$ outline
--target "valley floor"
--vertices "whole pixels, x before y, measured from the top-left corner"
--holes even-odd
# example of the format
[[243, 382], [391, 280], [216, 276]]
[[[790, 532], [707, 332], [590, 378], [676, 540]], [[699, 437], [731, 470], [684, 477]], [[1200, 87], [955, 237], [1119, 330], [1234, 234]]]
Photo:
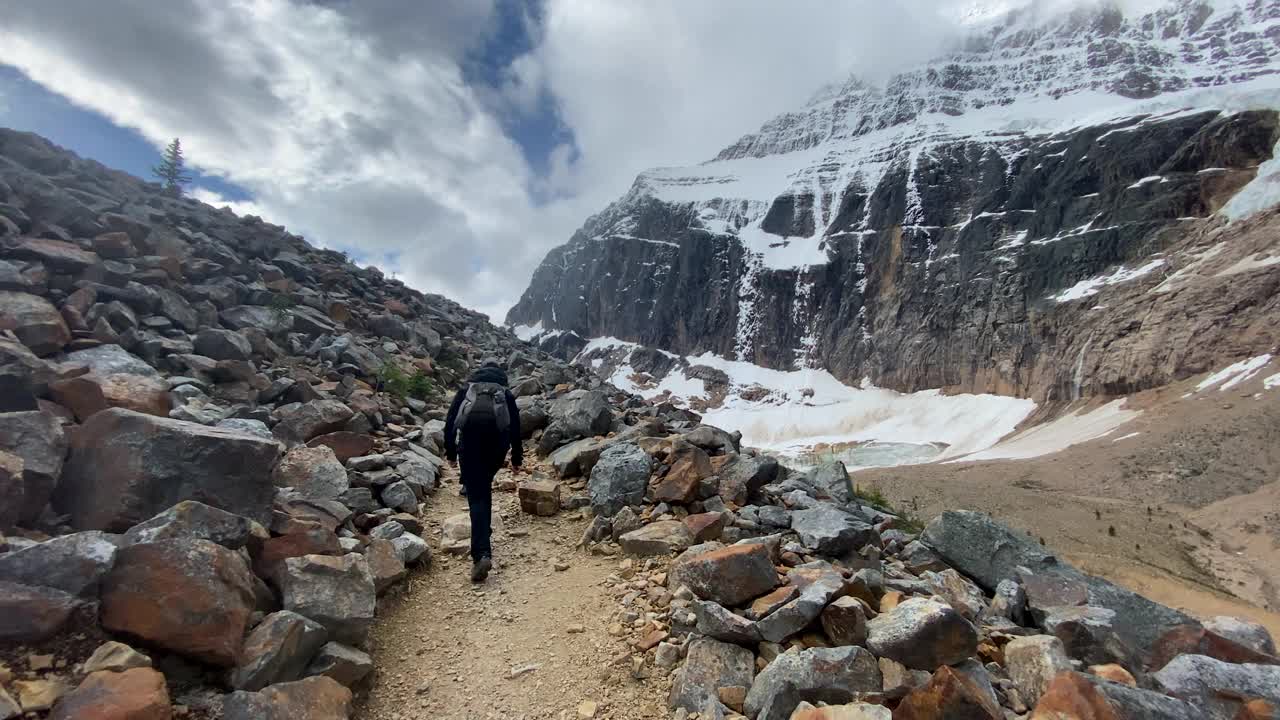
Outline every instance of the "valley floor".
[[879, 490], [891, 503], [926, 520], [947, 509], [979, 509], [1040, 539], [1084, 570], [1107, 578], [1157, 600], [1202, 616], [1230, 614], [1253, 618], [1280, 634], [1280, 392], [1260, 392], [1260, 382], [1223, 392], [1214, 391], [1185, 396], [1195, 383], [1188, 382], [1130, 397], [1129, 407], [1143, 409], [1142, 415], [1106, 436], [1051, 455], [1021, 460], [937, 464], [864, 470], [853, 474], [853, 481], [865, 491]]
[[[592, 555], [575, 548], [588, 521], [582, 511], [562, 512], [548, 519], [520, 513], [515, 494], [495, 491], [495, 510], [502, 518], [493, 535], [495, 570], [486, 583], [474, 586], [469, 580], [470, 559], [436, 552], [430, 569], [419, 572], [386, 603], [369, 643], [378, 670], [371, 687], [359, 695], [356, 717], [366, 720], [471, 719], [523, 720], [577, 718], [584, 703], [597, 703], [596, 717], [629, 720], [667, 716], [664, 680], [633, 680], [630, 671], [631, 653], [606, 631], [618, 603], [603, 582], [619, 566], [616, 558]], [[438, 540], [444, 519], [467, 510], [465, 499], [458, 496], [456, 474], [449, 470], [442, 480], [444, 486], [425, 512], [426, 536]]]

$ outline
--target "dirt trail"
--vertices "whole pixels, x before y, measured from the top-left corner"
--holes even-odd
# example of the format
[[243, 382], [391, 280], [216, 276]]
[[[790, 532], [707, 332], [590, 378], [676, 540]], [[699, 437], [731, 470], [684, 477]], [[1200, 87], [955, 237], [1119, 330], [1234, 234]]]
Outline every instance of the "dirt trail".
[[553, 518], [538, 518], [521, 513], [514, 493], [495, 492], [495, 509], [502, 519], [493, 535], [495, 570], [486, 583], [474, 586], [469, 580], [470, 560], [439, 552], [440, 524], [449, 516], [466, 511], [465, 499], [458, 496], [456, 475], [448, 472], [424, 517], [435, 557], [431, 569], [417, 573], [379, 608], [380, 615], [369, 644], [378, 671], [371, 687], [360, 696], [355, 717], [365, 720], [414, 720], [432, 718], [460, 718], [520, 720], [578, 718], [581, 703], [597, 702], [596, 718], [622, 720], [667, 716], [661, 680], [632, 680], [627, 647], [607, 633], [611, 615], [618, 607], [606, 581], [617, 568], [617, 559], [590, 555], [574, 548], [588, 522], [583, 511], [562, 512]]

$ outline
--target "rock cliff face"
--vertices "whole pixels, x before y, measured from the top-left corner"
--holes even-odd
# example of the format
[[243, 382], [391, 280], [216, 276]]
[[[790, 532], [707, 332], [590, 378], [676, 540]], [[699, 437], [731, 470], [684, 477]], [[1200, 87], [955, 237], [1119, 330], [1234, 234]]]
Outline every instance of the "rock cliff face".
[[[594, 337], [610, 336], [688, 356], [709, 352], [774, 368], [822, 367], [848, 383], [868, 377], [878, 385], [905, 391], [939, 387], [1030, 396], [1051, 401], [1151, 387], [1210, 367], [1216, 356], [1162, 343], [1225, 316], [1252, 327], [1273, 303], [1280, 267], [1268, 263], [1270, 242], [1245, 242], [1260, 259], [1246, 269], [1233, 237], [1250, 229], [1222, 218], [1240, 215], [1230, 203], [1272, 157], [1280, 132], [1276, 86], [1280, 70], [1280, 8], [1271, 2], [1173, 2], [1157, 12], [1130, 17], [1105, 4], [1050, 17], [1014, 13], [976, 31], [961, 48], [878, 89], [855, 80], [821, 91], [802, 111], [779, 116], [701, 165], [645, 171], [624, 197], [587, 221], [568, 243], [550, 252], [507, 321], [569, 358]], [[1204, 252], [1232, 260], [1233, 272], [1200, 282], [1195, 293], [1171, 292], [1165, 278], [1202, 259]], [[1277, 338], [1265, 331], [1220, 352], [1268, 350]]]

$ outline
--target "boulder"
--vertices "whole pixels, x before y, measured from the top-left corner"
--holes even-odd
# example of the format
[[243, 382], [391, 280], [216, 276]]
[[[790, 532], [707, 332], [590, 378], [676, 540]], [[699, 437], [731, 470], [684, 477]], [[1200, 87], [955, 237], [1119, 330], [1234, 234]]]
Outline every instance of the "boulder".
[[935, 594], [943, 598], [964, 617], [972, 622], [976, 621], [984, 612], [987, 606], [986, 598], [981, 589], [952, 569], [949, 568], [940, 572], [926, 572], [923, 577]]
[[697, 637], [690, 642], [685, 662], [674, 674], [669, 697], [670, 706], [690, 712], [713, 712], [721, 706], [717, 689], [724, 687], [751, 687], [753, 683], [755, 664], [754, 654], [748, 649], [706, 637]]
[[821, 611], [821, 623], [826, 636], [835, 646], [864, 645], [867, 638], [867, 618], [862, 602], [856, 598], [845, 596], [837, 599]]
[[373, 622], [376, 600], [376, 591], [372, 574], [364, 558], [354, 553], [339, 557], [316, 555], [290, 558], [285, 561], [285, 569], [280, 577], [283, 607], [316, 621], [326, 627], [332, 640], [357, 646], [363, 642]]
[[687, 548], [692, 545], [693, 537], [684, 524], [676, 520], [670, 520], [651, 523], [620, 537], [619, 542], [624, 552], [641, 557], [668, 555]]
[[791, 720], [892, 720], [892, 713], [887, 707], [866, 703], [856, 703], [841, 705], [831, 705], [816, 707], [806, 702], [801, 702], [791, 716]]
[[611, 427], [613, 418], [607, 397], [600, 391], [579, 389], [573, 391], [551, 403], [548, 413], [553, 424], [557, 424], [568, 439], [574, 439], [606, 434]]
[[1045, 607], [1040, 623], [1046, 632], [1061, 640], [1069, 656], [1088, 664], [1131, 663], [1132, 651], [1116, 631], [1116, 612], [1106, 608], [1086, 606]]
[[673, 448], [668, 460], [670, 467], [666, 475], [653, 484], [653, 499], [658, 502], [681, 504], [687, 504], [697, 499], [699, 486], [702, 480], [712, 476], [714, 472], [711, 465], [710, 458], [702, 449], [688, 443], [678, 442]]
[[152, 662], [151, 658], [127, 645], [116, 641], [107, 641], [98, 647], [83, 664], [82, 671], [86, 673], [92, 673], [100, 671], [122, 672], [133, 668], [152, 667]]
[[212, 542], [196, 539], [137, 544], [120, 549], [114, 568], [104, 581], [101, 592], [101, 623], [108, 631], [124, 633], [166, 650], [220, 667], [236, 665], [247, 624], [255, 606], [254, 581], [247, 565], [240, 555]]
[[719, 479], [718, 486], [719, 495], [726, 501], [744, 507], [762, 487], [774, 481], [777, 477], [780, 466], [776, 459], [768, 456], [750, 457], [735, 455], [716, 473]]
[[49, 720], [170, 720], [172, 713], [168, 689], [164, 675], [148, 667], [140, 667], [117, 672], [100, 671], [90, 673], [76, 689], [60, 698], [53, 708]]
[[366, 433], [358, 433], [346, 431], [336, 431], [317, 436], [308, 441], [307, 446], [312, 447], [326, 446], [332, 450], [339, 462], [345, 463], [354, 458], [367, 455], [374, 449], [373, 437]]
[[518, 499], [523, 512], [537, 516], [551, 516], [556, 514], [560, 507], [560, 485], [553, 481], [545, 479], [534, 479], [521, 482], [517, 489]]
[[1275, 706], [1280, 706], [1280, 665], [1235, 664], [1199, 655], [1181, 655], [1150, 676], [1155, 689], [1185, 701], [1199, 710], [1207, 720], [1233, 720], [1241, 710], [1245, 700], [1256, 698], [1265, 700]]
[[113, 538], [100, 532], [82, 532], [53, 538], [26, 548], [0, 555], [0, 580], [32, 586], [50, 587], [73, 595], [90, 599], [96, 599], [100, 582], [113, 567], [118, 551]]
[[1031, 714], [1031, 720], [1203, 720], [1207, 717], [1198, 709], [1187, 703], [1159, 693], [1101, 680], [1076, 672], [1061, 672], [1053, 679]]
[[61, 240], [31, 237], [22, 239], [18, 245], [11, 251], [14, 257], [36, 261], [65, 274], [74, 275], [81, 273], [100, 262], [100, 258], [96, 253], [82, 249], [79, 245]]
[[339, 401], [331, 399], [320, 399], [305, 403], [283, 417], [273, 428], [274, 435], [290, 446], [305, 443], [321, 435], [338, 431], [353, 417], [354, 413], [349, 407]]
[[839, 557], [860, 549], [867, 544], [879, 545], [879, 535], [873, 526], [830, 504], [822, 503], [810, 508], [792, 512], [792, 528], [799, 536], [802, 543], [813, 551], [832, 557]]
[[693, 536], [696, 543], [702, 543], [719, 539], [722, 534], [730, 516], [727, 512], [707, 512], [689, 515], [682, 520]]
[[1233, 663], [1280, 664], [1280, 660], [1273, 656], [1243, 645], [1208, 630], [1200, 626], [1180, 626], [1166, 632], [1157, 642], [1149, 655], [1148, 671], [1158, 670], [1179, 655], [1199, 655]]
[[669, 573], [669, 586], [675, 588], [686, 586], [699, 597], [729, 607], [739, 606], [774, 589], [779, 583], [768, 550], [763, 544], [731, 546], [691, 556], [687, 554], [679, 558], [671, 567]]
[[881, 691], [882, 679], [876, 658], [863, 647], [816, 648], [781, 654], [765, 668], [751, 686], [745, 702], [746, 715], [757, 720], [788, 720], [801, 701], [819, 699], [832, 703], [850, 703], [864, 693], [873, 693]]
[[70, 594], [51, 588], [25, 585], [0, 580], [0, 642], [11, 643], [38, 642], [45, 640], [57, 633], [82, 605], [82, 601]]
[[643, 501], [652, 467], [652, 459], [636, 443], [619, 443], [603, 451], [592, 469], [588, 487], [593, 511], [598, 515], [609, 517], [616, 515], [623, 507], [640, 505]]
[[152, 518], [130, 528], [124, 535], [124, 544], [132, 544], [183, 539], [201, 539], [210, 541], [232, 550], [237, 550], [251, 544], [258, 545], [267, 540], [267, 532], [261, 525], [249, 519], [194, 500], [180, 502]]
[[818, 499], [830, 499], [842, 504], [851, 503], [855, 501], [854, 489], [845, 465], [840, 461], [825, 462], [812, 470], [803, 477], [803, 481], [812, 486], [816, 490]]
[[71, 339], [71, 333], [59, 311], [47, 300], [37, 295], [0, 289], [0, 330], [9, 330], [37, 356], [47, 356], [60, 351]]
[[307, 676], [325, 676], [333, 679], [346, 687], [352, 687], [365, 678], [374, 668], [372, 659], [366, 653], [351, 647], [334, 642], [328, 642], [320, 650], [306, 671]]
[[14, 504], [2, 513], [14, 516], [16, 524], [27, 524], [35, 521], [48, 503], [61, 477], [68, 448], [68, 441], [57, 415], [48, 411], [29, 411], [23, 412], [0, 413], [0, 450], [22, 459], [21, 493], [5, 496], [7, 504]]
[[713, 601], [696, 600], [694, 604], [697, 631], [701, 634], [725, 642], [729, 642], [752, 647], [762, 639], [753, 621], [736, 614]]
[[1062, 643], [1057, 637], [1046, 635], [1015, 637], [1004, 647], [1005, 668], [1023, 701], [1032, 706], [1037, 702], [1058, 673], [1074, 669]]
[[1005, 716], [988, 687], [983, 687], [972, 678], [956, 669], [944, 665], [934, 672], [928, 684], [914, 690], [904, 698], [894, 713], [894, 719], [911, 720], [1003, 720]]
[[603, 451], [615, 443], [594, 438], [584, 438], [569, 443], [557, 449], [548, 456], [548, 460], [560, 478], [567, 479], [583, 475], [589, 476]]
[[50, 394], [56, 402], [72, 411], [78, 420], [83, 422], [96, 413], [111, 407], [119, 407], [161, 417], [169, 417], [172, 406], [171, 395], [167, 384], [159, 378], [153, 376], [126, 374], [113, 374], [106, 377], [91, 373], [82, 376], [60, 380], [50, 384]]
[[735, 433], [731, 434], [717, 427], [706, 425], [701, 425], [691, 431], [687, 432], [680, 436], [680, 439], [713, 454], [721, 455], [739, 452], [741, 433]]
[[285, 610], [268, 615], [250, 634], [245, 641], [240, 660], [231, 675], [231, 686], [239, 690], [256, 691], [272, 684], [300, 679], [309, 665], [326, 641], [326, 631], [320, 624], [295, 613]]
[[273, 475], [273, 481], [276, 486], [293, 488], [306, 497], [329, 499], [336, 499], [349, 488], [347, 472], [332, 450], [328, 446], [310, 447], [301, 445], [293, 448], [284, 454], [276, 466]]
[[217, 360], [239, 360], [246, 361], [252, 358], [252, 347], [247, 339], [239, 333], [229, 330], [217, 328], [206, 328], [199, 331], [195, 336], [193, 345], [195, 353]]
[[388, 539], [375, 539], [371, 541], [363, 553], [373, 579], [376, 593], [380, 595], [407, 576], [407, 571], [404, 561], [392, 540]]
[[977, 630], [950, 606], [932, 599], [910, 598], [888, 612], [881, 614], [869, 621], [867, 647], [878, 656], [887, 657], [914, 669], [932, 671], [940, 666], [958, 663], [977, 654]]
[[768, 641], [779, 643], [802, 631], [817, 619], [831, 600], [844, 591], [844, 579], [840, 572], [826, 562], [817, 561], [792, 569], [788, 574], [788, 581], [800, 591], [795, 598], [775, 609], [756, 623], [762, 638]]
[[418, 511], [418, 496], [406, 482], [400, 481], [389, 484], [383, 488], [380, 494], [382, 505], [401, 512], [413, 513]]
[[72, 438], [70, 457], [54, 500], [56, 508], [69, 514], [74, 528], [122, 531], [184, 500], [194, 500], [267, 524], [274, 492], [270, 476], [277, 460], [279, 446], [273, 441], [233, 431], [147, 415], [117, 408], [95, 414]]
[[109, 344], [66, 353], [65, 365], [85, 365], [93, 374], [103, 377], [115, 375], [127, 375], [158, 376], [158, 371], [145, 361], [116, 344]]
[[[989, 591], [994, 589], [1001, 580], [1025, 578], [1027, 572], [1036, 575], [1052, 575], [1070, 582], [1079, 582], [1086, 590], [1088, 604], [1115, 612], [1115, 630], [1128, 646], [1142, 652], [1151, 647], [1160, 636], [1175, 626], [1199, 624], [1188, 616], [1102, 579], [1084, 574], [1050, 554], [1031, 538], [1013, 531], [981, 513], [957, 510], [944, 512], [929, 523], [922, 535], [922, 540], [932, 548], [952, 567]], [[1070, 653], [1072, 646], [1064, 641]]]
[[253, 555], [253, 567], [257, 575], [278, 585], [284, 562], [290, 558], [312, 555], [329, 555], [334, 556], [343, 554], [336, 534], [329, 528], [314, 522], [300, 521], [290, 525], [287, 534], [271, 537], [263, 542], [260, 549]]
[[4, 450], [0, 450], [0, 496], [7, 500], [0, 508], [0, 532], [9, 530], [16, 526], [22, 512], [25, 498], [24, 462], [23, 458]]
[[424, 539], [413, 533], [407, 532], [391, 540], [392, 544], [396, 549], [402, 561], [406, 566], [429, 565], [431, 558], [429, 545]]
[[223, 720], [350, 720], [352, 697], [351, 691], [330, 677], [316, 676], [293, 682], [281, 683], [269, 686], [258, 692], [236, 691], [226, 696], [223, 708]]
[[1277, 654], [1276, 646], [1267, 628], [1261, 624], [1242, 618], [1230, 616], [1217, 616], [1209, 619], [1204, 622], [1205, 629], [1230, 640], [1261, 653], [1273, 656]]

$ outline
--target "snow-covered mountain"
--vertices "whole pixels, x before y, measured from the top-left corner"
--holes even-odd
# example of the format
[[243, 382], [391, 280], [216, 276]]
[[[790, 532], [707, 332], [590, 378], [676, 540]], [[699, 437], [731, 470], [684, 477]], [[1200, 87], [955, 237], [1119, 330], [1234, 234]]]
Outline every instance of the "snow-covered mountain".
[[[568, 243], [550, 252], [507, 321], [523, 334], [572, 358], [594, 337], [634, 343], [606, 357], [600, 341], [591, 348], [609, 372], [625, 365], [645, 384], [702, 382], [702, 399], [714, 405], [722, 373], [688, 358], [702, 356], [788, 371], [819, 369], [850, 386], [862, 381], [904, 392], [941, 388], [1061, 401], [1152, 387], [1215, 366], [1223, 354], [1244, 354], [1278, 341], [1273, 331], [1253, 331], [1274, 301], [1280, 268], [1266, 262], [1280, 251], [1262, 241], [1224, 243], [1244, 218], [1280, 200], [1280, 163], [1272, 160], [1280, 134], [1280, 4], [1272, 0], [1179, 0], [1126, 4], [1036, 3], [998, 15], [981, 5], [965, 14], [971, 32], [954, 50], [879, 87], [854, 79], [819, 91], [803, 109], [776, 117], [700, 165], [644, 171], [627, 194], [587, 222]], [[1220, 261], [1249, 246], [1259, 266], [1209, 282], [1209, 289], [1161, 291], [1208, 251]], [[634, 360], [635, 347], [659, 349], [681, 359], [664, 363], [662, 353]]]

